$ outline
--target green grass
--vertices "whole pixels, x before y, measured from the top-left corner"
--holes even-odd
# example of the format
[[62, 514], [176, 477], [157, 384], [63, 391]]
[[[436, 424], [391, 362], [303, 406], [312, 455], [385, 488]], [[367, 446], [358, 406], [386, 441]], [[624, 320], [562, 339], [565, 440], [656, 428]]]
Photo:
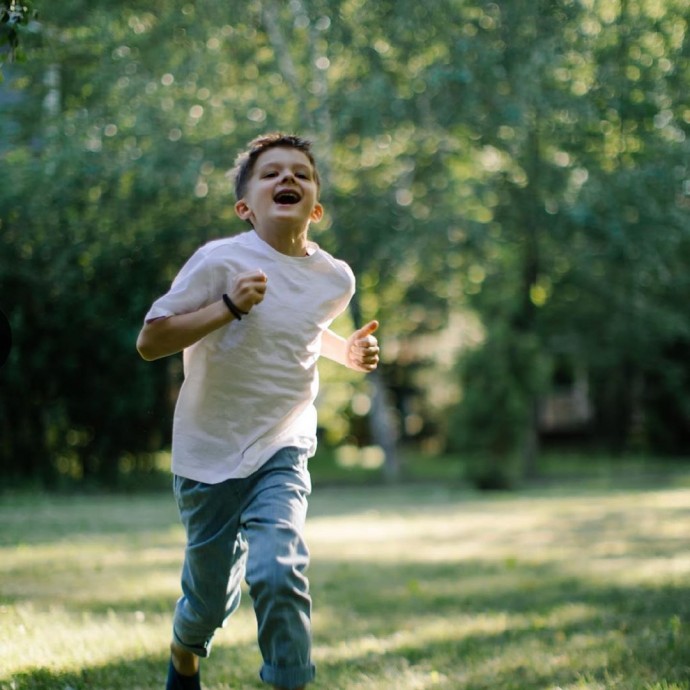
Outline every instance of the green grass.
[[[639, 486], [641, 482], [648, 484], [666, 484], [670, 481], [681, 481], [690, 487], [690, 458], [662, 458], [639, 453], [631, 453], [614, 456], [609, 453], [578, 449], [569, 450], [546, 449], [541, 451], [532, 484], [566, 484], [575, 483], [580, 486], [586, 485], [591, 488], [621, 487], [621, 482], [628, 486]], [[405, 482], [432, 481], [468, 485], [467, 459], [459, 455], [425, 453], [411, 447], [399, 449], [400, 481]], [[312, 475], [315, 485], [366, 485], [386, 483], [383, 467], [366, 464], [368, 448], [359, 450], [362, 462], [345, 465], [338, 461], [338, 451], [323, 444], [312, 462]], [[161, 466], [167, 469], [169, 462], [167, 456]]]
[[[690, 482], [676, 474], [673, 484], [616, 488], [556, 486], [484, 497], [455, 484], [318, 488], [312, 498], [308, 534], [311, 548], [317, 688], [328, 690], [583, 690], [690, 690]], [[4, 690], [129, 690], [163, 688], [171, 612], [176, 596], [184, 540], [170, 495], [159, 494], [59, 497], [4, 494], [0, 499], [0, 689]], [[206, 690], [260, 689], [254, 617], [247, 597], [238, 612], [216, 639], [213, 654], [203, 667]]]

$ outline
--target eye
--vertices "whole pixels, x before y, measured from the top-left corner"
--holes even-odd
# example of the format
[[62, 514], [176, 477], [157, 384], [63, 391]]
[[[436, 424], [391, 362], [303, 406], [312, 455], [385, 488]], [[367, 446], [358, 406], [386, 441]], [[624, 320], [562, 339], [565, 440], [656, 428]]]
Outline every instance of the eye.
[[264, 178], [269, 178], [278, 176], [276, 171], [267, 171], [261, 176]]

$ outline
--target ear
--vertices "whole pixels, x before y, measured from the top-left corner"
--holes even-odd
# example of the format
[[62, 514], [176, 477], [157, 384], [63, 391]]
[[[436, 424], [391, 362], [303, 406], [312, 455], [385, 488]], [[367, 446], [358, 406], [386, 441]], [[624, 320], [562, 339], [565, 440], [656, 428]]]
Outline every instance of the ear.
[[320, 221], [324, 214], [324, 209], [322, 205], [317, 202], [311, 212], [310, 216], [310, 220], [315, 223]]
[[244, 199], [241, 199], [235, 203], [235, 212], [239, 218], [246, 221], [250, 220], [252, 212]]

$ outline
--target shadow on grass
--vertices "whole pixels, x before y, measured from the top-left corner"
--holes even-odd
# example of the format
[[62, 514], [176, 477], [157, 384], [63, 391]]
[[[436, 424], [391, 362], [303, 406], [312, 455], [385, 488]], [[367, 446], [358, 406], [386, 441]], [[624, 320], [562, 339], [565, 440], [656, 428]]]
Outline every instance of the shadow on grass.
[[[491, 688], [523, 690], [552, 687], [585, 687], [577, 683], [637, 690], [653, 688], [690, 688], [690, 640], [686, 626], [690, 618], [690, 585], [626, 586], [601, 585], [584, 577], [564, 575], [555, 564], [498, 564], [472, 560], [460, 567], [455, 563], [388, 565], [367, 561], [355, 568], [333, 563], [316, 564], [312, 574], [316, 611], [316, 650], [320, 657], [317, 687], [335, 690], [370, 687], [400, 690], [407, 687], [430, 687], [448, 690], [481, 690]], [[69, 674], [37, 669], [0, 680], [1, 690], [150, 690], [163, 687], [167, 656], [163, 654], [115, 661]], [[259, 661], [255, 641], [225, 644], [220, 631], [212, 657], [204, 666], [205, 687], [215, 690], [262, 688], [257, 676]], [[128, 609], [112, 601], [110, 608], [123, 616]]]
[[[690, 690], [690, 584], [670, 571], [674, 557], [688, 551], [684, 528], [690, 511], [675, 494], [673, 504], [660, 506], [657, 521], [640, 531], [644, 510], [657, 510], [655, 502], [632, 510], [630, 502], [562, 507], [555, 497], [541, 497], [541, 507], [534, 508], [532, 499], [510, 496], [487, 502], [433, 486], [422, 491], [411, 488], [326, 494], [316, 501], [315, 519], [334, 517], [321, 537], [310, 572], [315, 604], [315, 648], [319, 669], [317, 687], [326, 690], [432, 688], [436, 690], [539, 690], [556, 687], [637, 690]], [[69, 624], [79, 626], [88, 618], [105, 625], [112, 615], [124, 631], [143, 614], [145, 635], [160, 635], [161, 654], [137, 654], [136, 642], [123, 656], [73, 672], [36, 668], [7, 677], [0, 668], [0, 690], [151, 690], [163, 687], [167, 658], [164, 637], [177, 593], [184, 544], [171, 498], [137, 499], [82, 500], [70, 504], [47, 501], [31, 523], [14, 514], [16, 529], [4, 557], [2, 602], [10, 606], [43, 608], [41, 621], [50, 620], [52, 605], [62, 609]], [[256, 642], [221, 631], [203, 676], [207, 690], [260, 689]], [[659, 577], [625, 579], [626, 560], [652, 564]], [[342, 528], [341, 515], [349, 525], [343, 537], [346, 550], [328, 550], [331, 525]], [[382, 527], [391, 531], [361, 539], [368, 527], [389, 514], [395, 518]], [[413, 533], [406, 531], [415, 516], [422, 516], [431, 527]], [[532, 522], [509, 522], [533, 508]], [[462, 551], [465, 539], [477, 542], [478, 552]], [[394, 541], [405, 540], [401, 551], [385, 550]], [[229, 626], [246, 624], [247, 617], [230, 621]], [[434, 531], [433, 526], [445, 524], [454, 529]]]
[[505, 566], [473, 560], [460, 566], [456, 563], [391, 565], [364, 564], [362, 568], [339, 569], [331, 563], [325, 568], [341, 585], [333, 585], [325, 571], [315, 589], [316, 600], [329, 609], [325, 617], [343, 621], [336, 633], [327, 626], [320, 632], [323, 644], [354, 649], [362, 637], [369, 635], [379, 641], [371, 651], [338, 661], [324, 660], [325, 669], [339, 682], [327, 687], [348, 687], [345, 679], [357, 673], [375, 675], [388, 667], [426, 669], [433, 677], [433, 669], [441, 669], [450, 680], [432, 686], [462, 689], [502, 688], [529, 689], [572, 686], [585, 680], [603, 687], [640, 688], [690, 688], [690, 585], [616, 586], [562, 573], [555, 564], [512, 564]]
[[[17, 674], [7, 679], [0, 678], [0, 690], [162, 690], [165, 686], [169, 657], [167, 653], [159, 655], [149, 655], [131, 659], [118, 660], [107, 664], [87, 667], [77, 672], [62, 672], [45, 669], [37, 669]], [[240, 689], [245, 690], [265, 688], [258, 676], [258, 656], [252, 645], [236, 645], [230, 650], [221, 648], [214, 650], [212, 658], [202, 670], [202, 680], [205, 688], [213, 688], [217, 690]], [[248, 658], [254, 664], [247, 663]]]
[[0, 547], [4, 546], [53, 544], [58, 540], [86, 539], [99, 537], [137, 535], [137, 539], [146, 540], [146, 532], [156, 532], [177, 527], [179, 522], [172, 494], [157, 494], [125, 496], [109, 495], [97, 496], [91, 495], [66, 496], [43, 494], [32, 494], [13, 496], [0, 496], [0, 516], [4, 528], [0, 534]]

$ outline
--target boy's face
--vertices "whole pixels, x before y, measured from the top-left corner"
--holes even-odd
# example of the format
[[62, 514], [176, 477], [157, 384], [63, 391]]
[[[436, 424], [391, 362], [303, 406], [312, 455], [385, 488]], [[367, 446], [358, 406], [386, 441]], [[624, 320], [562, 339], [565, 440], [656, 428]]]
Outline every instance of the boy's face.
[[318, 188], [313, 167], [307, 155], [298, 149], [286, 147], [273, 147], [261, 153], [257, 159], [243, 198], [236, 203], [235, 207], [238, 217], [250, 221], [255, 229], [262, 229], [279, 224], [298, 230], [305, 230], [311, 221], [319, 221], [323, 214], [323, 207], [317, 202]]

